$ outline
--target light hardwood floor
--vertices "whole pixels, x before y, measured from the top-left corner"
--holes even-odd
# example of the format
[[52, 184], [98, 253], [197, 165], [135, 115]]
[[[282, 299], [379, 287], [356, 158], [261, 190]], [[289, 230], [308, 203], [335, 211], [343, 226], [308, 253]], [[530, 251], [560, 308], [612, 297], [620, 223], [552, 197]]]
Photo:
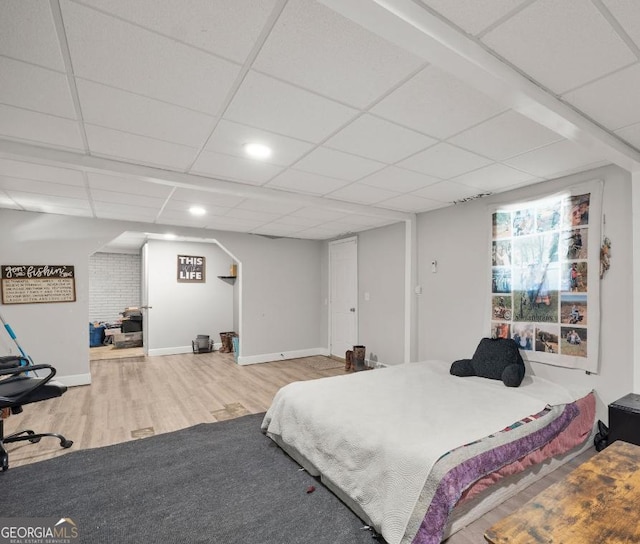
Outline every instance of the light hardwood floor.
[[[22, 414], [9, 417], [5, 422], [5, 434], [24, 428], [42, 432], [59, 432], [75, 443], [69, 450], [60, 448], [58, 440], [46, 437], [39, 444], [17, 443], [8, 445], [10, 468], [62, 455], [72, 451], [103, 446], [176, 430], [204, 422], [213, 422], [266, 411], [278, 389], [290, 382], [344, 374], [344, 362], [323, 357], [316, 357], [244, 366], [236, 365], [232, 354], [215, 353], [148, 357], [143, 356], [91, 361], [92, 385], [71, 388], [60, 398], [25, 406]], [[571, 470], [595, 453], [590, 450], [507, 501], [447, 540], [447, 544], [482, 544], [485, 530], [499, 520], [514, 511], [549, 485], [558, 481]]]
[[22, 414], [9, 417], [5, 422], [5, 435], [25, 427], [40, 432], [56, 432], [75, 442], [69, 450], [62, 449], [55, 438], [44, 438], [37, 445], [26, 442], [8, 444], [10, 468], [83, 449], [104, 446], [155, 434], [170, 432], [200, 423], [218, 421], [247, 414], [266, 411], [278, 389], [290, 382], [344, 374], [344, 362], [323, 357], [317, 357], [245, 366], [236, 365], [232, 354], [214, 353], [91, 360], [92, 385], [71, 387], [62, 397], [25, 406]]
[[119, 349], [111, 345], [94, 347], [90, 348], [90, 361], [108, 359], [119, 359], [123, 358], [136, 357], [144, 355], [144, 347], [124, 348]]

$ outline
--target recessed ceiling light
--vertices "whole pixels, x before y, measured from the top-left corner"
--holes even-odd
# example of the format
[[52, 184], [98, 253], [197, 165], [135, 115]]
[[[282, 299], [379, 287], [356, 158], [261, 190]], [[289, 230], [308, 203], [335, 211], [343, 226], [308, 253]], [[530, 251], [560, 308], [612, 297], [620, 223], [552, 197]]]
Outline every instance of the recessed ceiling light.
[[259, 143], [249, 143], [244, 146], [246, 152], [250, 157], [260, 159], [268, 158], [272, 152], [271, 148], [263, 144]]
[[198, 206], [192, 206], [189, 210], [189, 211], [192, 215], [201, 216], [206, 214], [206, 210], [202, 207]]

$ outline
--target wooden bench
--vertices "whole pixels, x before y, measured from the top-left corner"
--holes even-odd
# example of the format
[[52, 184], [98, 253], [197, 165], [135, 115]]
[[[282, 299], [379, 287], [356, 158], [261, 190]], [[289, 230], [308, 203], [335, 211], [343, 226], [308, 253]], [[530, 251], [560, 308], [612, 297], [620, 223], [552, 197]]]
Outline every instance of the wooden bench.
[[640, 542], [640, 517], [637, 512], [640, 501], [640, 447], [621, 441], [616, 441], [569, 474], [562, 480], [549, 487], [514, 513], [493, 525], [484, 535], [489, 544], [628, 544]]

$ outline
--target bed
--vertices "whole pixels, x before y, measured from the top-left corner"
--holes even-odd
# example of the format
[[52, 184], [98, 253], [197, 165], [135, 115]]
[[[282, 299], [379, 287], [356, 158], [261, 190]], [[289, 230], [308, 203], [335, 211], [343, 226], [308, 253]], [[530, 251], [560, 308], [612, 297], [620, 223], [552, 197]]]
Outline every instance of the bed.
[[289, 384], [278, 391], [262, 422], [262, 430], [307, 471], [316, 476], [390, 544], [436, 544], [535, 480], [587, 448], [594, 427], [595, 401], [592, 391], [579, 388], [566, 388], [534, 376], [525, 376], [520, 387], [506, 387], [502, 382], [479, 377], [460, 378], [449, 374], [450, 362], [424, 361], [352, 374]]

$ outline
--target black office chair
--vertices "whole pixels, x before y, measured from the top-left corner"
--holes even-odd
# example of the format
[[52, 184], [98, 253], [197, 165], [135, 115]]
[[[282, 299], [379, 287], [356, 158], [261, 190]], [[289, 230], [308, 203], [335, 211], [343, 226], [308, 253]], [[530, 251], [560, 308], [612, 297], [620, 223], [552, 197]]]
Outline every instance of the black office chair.
[[[58, 397], [66, 392], [67, 387], [60, 383], [51, 381], [56, 373], [56, 369], [46, 364], [32, 365], [25, 357], [11, 356], [0, 357], [0, 410], [9, 409], [13, 415], [21, 413], [23, 405]], [[60, 434], [52, 433], [36, 433], [31, 430], [23, 430], [4, 437], [4, 419], [0, 417], [0, 469], [5, 472], [8, 468], [8, 454], [4, 447], [4, 444], [27, 440], [33, 443], [39, 442], [42, 437], [51, 436], [60, 440], [61, 447], [68, 448], [74, 443]], [[37, 370], [47, 370], [49, 374], [44, 377], [37, 376]]]

